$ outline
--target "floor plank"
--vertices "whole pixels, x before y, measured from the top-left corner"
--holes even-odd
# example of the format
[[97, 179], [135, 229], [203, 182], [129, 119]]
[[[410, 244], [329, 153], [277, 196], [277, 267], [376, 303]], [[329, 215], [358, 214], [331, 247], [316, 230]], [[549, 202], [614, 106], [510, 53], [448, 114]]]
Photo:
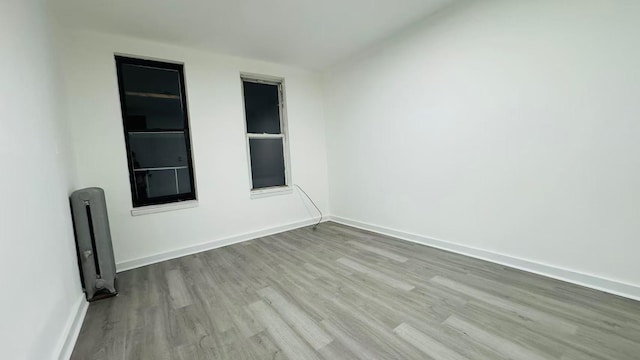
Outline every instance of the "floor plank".
[[258, 301], [249, 306], [251, 310], [261, 323], [266, 327], [267, 331], [288, 357], [292, 359], [296, 358], [301, 359], [309, 359], [313, 360], [319, 358], [309, 346], [303, 342], [301, 338], [278, 316], [275, 311], [262, 301]]
[[411, 344], [433, 358], [439, 360], [468, 360], [467, 358], [459, 354], [425, 334], [414, 328], [409, 324], [403, 323], [394, 329], [394, 332], [404, 340]]
[[637, 359], [640, 352], [640, 303], [631, 300], [456, 254], [333, 223], [327, 221], [314, 230], [307, 227], [119, 273], [119, 296], [91, 303], [71, 359], [129, 360], [148, 359], [428, 359], [444, 360], [483, 359], [616, 360]]

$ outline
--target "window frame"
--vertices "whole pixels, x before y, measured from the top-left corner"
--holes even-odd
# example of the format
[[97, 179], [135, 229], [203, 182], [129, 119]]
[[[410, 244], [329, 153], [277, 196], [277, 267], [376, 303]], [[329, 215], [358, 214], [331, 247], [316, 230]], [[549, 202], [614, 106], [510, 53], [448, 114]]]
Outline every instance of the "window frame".
[[[285, 78], [249, 73], [241, 73], [240, 78], [243, 118], [245, 136], [247, 159], [247, 164], [249, 179], [250, 198], [259, 198], [284, 193], [292, 193], [292, 185], [289, 146], [288, 122], [286, 105], [285, 82]], [[248, 128], [246, 114], [246, 100], [244, 94], [244, 82], [274, 85], [278, 87], [280, 123], [280, 134], [254, 133], [249, 133]], [[285, 184], [281, 186], [274, 186], [254, 189], [253, 182], [253, 176], [251, 162], [250, 139], [282, 139], [284, 168]]]
[[[172, 206], [183, 204], [186, 202], [197, 202], [197, 193], [194, 167], [190, 126], [190, 118], [188, 112], [188, 105], [185, 75], [185, 68], [184, 63], [152, 59], [140, 57], [134, 57], [126, 55], [115, 54], [115, 59], [123, 129], [128, 167], [131, 196], [133, 211], [144, 209], [145, 207]], [[122, 69], [123, 65], [129, 65], [142, 66], [170, 70], [174, 70], [178, 72], [182, 111], [184, 119], [184, 127], [182, 131], [185, 138], [188, 161], [187, 168], [190, 178], [190, 192], [153, 198], [148, 201], [141, 201], [136, 197], [137, 191], [135, 173], [135, 169], [131, 155], [131, 148], [129, 138], [130, 132], [141, 132], [128, 130], [126, 117], [127, 113], [126, 92], [124, 88], [123, 73]], [[148, 131], [149, 133], [154, 132], [164, 132], [162, 131]]]

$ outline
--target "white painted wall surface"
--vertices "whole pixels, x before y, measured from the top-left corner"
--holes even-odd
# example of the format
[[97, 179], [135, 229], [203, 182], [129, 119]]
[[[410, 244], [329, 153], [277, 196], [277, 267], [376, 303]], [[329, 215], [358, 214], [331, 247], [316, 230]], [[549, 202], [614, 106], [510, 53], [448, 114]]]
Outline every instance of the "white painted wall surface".
[[[292, 174], [293, 181], [304, 188], [326, 214], [328, 207], [328, 194], [321, 86], [319, 75], [307, 71], [273, 64], [217, 55], [203, 51], [129, 38], [89, 32], [69, 31], [65, 47], [66, 82], [69, 99], [69, 119], [76, 166], [75, 188], [95, 186], [105, 188], [116, 261], [121, 263], [256, 231], [310, 219], [317, 216], [314, 209], [299, 192], [258, 199], [250, 199], [250, 185], [240, 76], [241, 72], [283, 77], [285, 81]], [[114, 57], [114, 53], [184, 62], [195, 172], [199, 207], [139, 216], [131, 216], [132, 203]]]
[[62, 96], [54, 60], [50, 34], [52, 30], [48, 21], [43, 1], [8, 0], [0, 2], [0, 65], [3, 71], [0, 87], [0, 151], [3, 167], [0, 184], [0, 271], [2, 275], [0, 305], [0, 347], [3, 359], [21, 360], [26, 359], [41, 360], [57, 358], [66, 339], [72, 321], [83, 301], [77, 266], [68, 199], [69, 181], [66, 173], [69, 166], [67, 141], [61, 115]]
[[369, 52], [327, 73], [325, 86], [331, 210], [333, 215], [555, 266], [639, 286], [640, 282], [640, 116], [640, 26], [640, 3], [628, 1], [485, 1], [456, 7]]

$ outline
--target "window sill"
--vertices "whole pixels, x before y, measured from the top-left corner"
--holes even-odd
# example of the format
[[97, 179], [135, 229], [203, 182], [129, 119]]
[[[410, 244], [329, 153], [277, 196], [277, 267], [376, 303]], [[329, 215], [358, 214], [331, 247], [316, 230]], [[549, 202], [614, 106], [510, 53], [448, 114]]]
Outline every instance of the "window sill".
[[293, 193], [293, 188], [290, 186], [284, 186], [280, 187], [268, 188], [256, 190], [252, 190], [250, 194], [250, 199], [256, 199], [274, 196], [290, 194]]
[[197, 207], [199, 205], [197, 200], [188, 200], [190, 201], [185, 201], [166, 204], [156, 205], [152, 205], [135, 208], [131, 210], [131, 215], [136, 216], [157, 213], [163, 212], [174, 211], [184, 209]]

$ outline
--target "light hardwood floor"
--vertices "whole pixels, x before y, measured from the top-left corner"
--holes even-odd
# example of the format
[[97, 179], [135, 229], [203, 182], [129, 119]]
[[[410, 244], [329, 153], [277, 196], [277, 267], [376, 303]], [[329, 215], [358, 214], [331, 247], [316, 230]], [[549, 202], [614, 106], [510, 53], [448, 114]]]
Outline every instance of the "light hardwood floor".
[[176, 259], [119, 274], [119, 296], [91, 303], [71, 359], [436, 359], [527, 359], [640, 359], [640, 303], [634, 301], [467, 257], [363, 231], [329, 222], [321, 224], [315, 232], [309, 227]]

